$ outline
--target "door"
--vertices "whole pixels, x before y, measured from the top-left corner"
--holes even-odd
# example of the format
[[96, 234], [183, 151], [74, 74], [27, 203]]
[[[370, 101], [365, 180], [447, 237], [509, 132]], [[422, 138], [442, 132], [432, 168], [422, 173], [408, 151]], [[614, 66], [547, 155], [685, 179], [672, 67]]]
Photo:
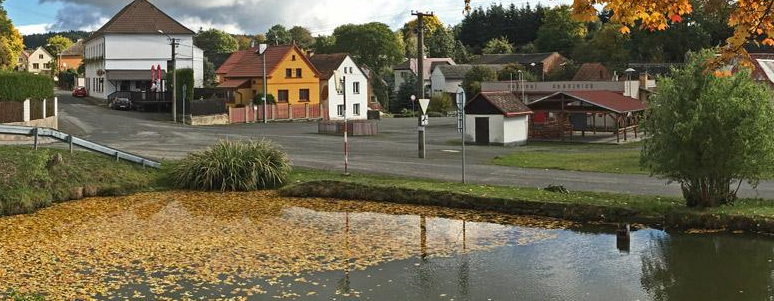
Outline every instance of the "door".
[[475, 117], [475, 140], [476, 144], [483, 145], [489, 144], [489, 117]]

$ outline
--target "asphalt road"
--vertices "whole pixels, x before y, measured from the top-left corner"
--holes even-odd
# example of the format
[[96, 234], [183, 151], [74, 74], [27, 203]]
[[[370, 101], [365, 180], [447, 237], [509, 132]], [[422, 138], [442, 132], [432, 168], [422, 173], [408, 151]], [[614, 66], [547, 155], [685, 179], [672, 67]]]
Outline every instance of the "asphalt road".
[[[343, 139], [339, 136], [317, 134], [317, 123], [305, 122], [257, 124], [239, 124], [224, 126], [201, 126], [195, 127], [171, 123], [171, 115], [164, 114], [116, 111], [71, 97], [67, 92], [58, 92], [60, 103], [60, 130], [123, 150], [156, 159], [178, 159], [193, 151], [201, 150], [221, 140], [268, 139], [282, 146], [289, 154], [293, 164], [297, 166], [334, 170], [343, 170]], [[369, 137], [350, 137], [350, 171], [376, 173], [453, 181], [461, 178], [461, 159], [459, 142], [460, 136], [456, 131], [456, 118], [431, 118], [427, 133], [427, 159], [418, 159], [416, 119], [389, 119], [381, 120], [379, 127], [380, 135]], [[551, 184], [562, 185], [571, 190], [576, 190], [654, 195], [680, 195], [679, 186], [659, 179], [641, 175], [629, 175], [518, 168], [488, 165], [487, 161], [497, 156], [512, 152], [513, 148], [490, 146], [467, 146], [467, 181], [473, 183], [507, 185], [526, 187], [545, 187]], [[757, 191], [744, 186], [740, 194], [745, 197], [757, 197], [774, 198], [774, 182], [762, 182]]]

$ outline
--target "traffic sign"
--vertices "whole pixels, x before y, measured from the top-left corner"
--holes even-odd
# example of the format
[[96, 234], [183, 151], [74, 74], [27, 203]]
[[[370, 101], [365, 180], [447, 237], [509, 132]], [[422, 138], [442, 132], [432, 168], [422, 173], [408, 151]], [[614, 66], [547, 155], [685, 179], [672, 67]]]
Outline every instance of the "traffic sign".
[[421, 126], [427, 126], [429, 124], [429, 120], [428, 115], [422, 115], [421, 118]]
[[429, 105], [430, 99], [419, 99], [420, 107], [422, 111], [423, 114], [425, 114], [427, 113], [427, 109]]

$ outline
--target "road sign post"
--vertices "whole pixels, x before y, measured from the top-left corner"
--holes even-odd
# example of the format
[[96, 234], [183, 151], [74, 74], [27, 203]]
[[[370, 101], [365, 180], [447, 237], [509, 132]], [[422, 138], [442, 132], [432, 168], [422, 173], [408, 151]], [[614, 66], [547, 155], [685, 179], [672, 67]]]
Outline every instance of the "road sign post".
[[464, 89], [460, 86], [457, 91], [457, 96], [458, 120], [458, 132], [461, 133], [462, 151], [462, 174], [461, 178], [463, 183], [467, 182], [466, 181], [465, 177], [466, 171], [466, 160], [465, 137], [466, 128], [465, 111], [465, 106], [466, 98]]
[[420, 115], [418, 127], [419, 154], [419, 158], [426, 158], [426, 128], [425, 128], [428, 124], [428, 116], [426, 115], [430, 100], [428, 99], [420, 99], [418, 100], [422, 114]]

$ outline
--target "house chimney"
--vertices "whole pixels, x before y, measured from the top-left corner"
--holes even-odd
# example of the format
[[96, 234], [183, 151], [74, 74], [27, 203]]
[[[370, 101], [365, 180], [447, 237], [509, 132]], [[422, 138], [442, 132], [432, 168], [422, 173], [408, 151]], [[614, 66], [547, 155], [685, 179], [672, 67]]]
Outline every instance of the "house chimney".
[[647, 87], [648, 77], [648, 76], [647, 72], [643, 72], [645, 73], [641, 73], [639, 77], [640, 87]]

